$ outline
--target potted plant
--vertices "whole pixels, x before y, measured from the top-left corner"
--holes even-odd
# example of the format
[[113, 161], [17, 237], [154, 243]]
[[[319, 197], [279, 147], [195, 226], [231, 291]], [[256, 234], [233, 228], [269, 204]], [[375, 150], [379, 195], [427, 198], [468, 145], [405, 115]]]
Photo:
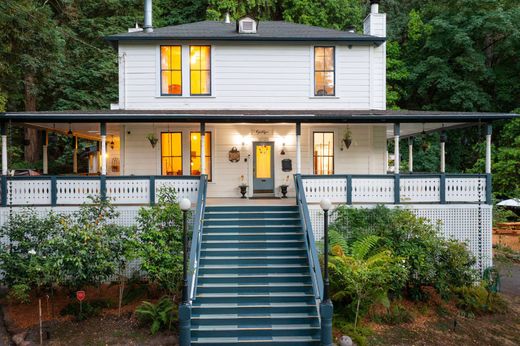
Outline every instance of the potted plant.
[[245, 177], [242, 175], [240, 179], [240, 183], [239, 187], [241, 195], [243, 195], [240, 197], [246, 199], [246, 195], [248, 186], [245, 180]]
[[280, 190], [282, 194], [282, 198], [287, 198], [288, 186], [290, 177], [287, 175], [282, 185], [280, 185]]
[[347, 125], [347, 129], [344, 134], [342, 140], [347, 149], [349, 149], [352, 143], [352, 133], [348, 126]]
[[158, 138], [152, 133], [148, 133], [146, 137], [149, 141], [153, 149], [154, 148], [158, 142]]

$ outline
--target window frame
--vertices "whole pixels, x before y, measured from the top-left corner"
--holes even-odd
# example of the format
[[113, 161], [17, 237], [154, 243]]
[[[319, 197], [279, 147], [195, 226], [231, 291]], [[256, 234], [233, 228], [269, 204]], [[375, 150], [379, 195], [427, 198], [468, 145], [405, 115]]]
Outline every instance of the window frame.
[[[209, 159], [210, 157], [209, 163], [209, 167], [208, 182], [212, 182], [213, 180], [213, 148], [213, 135], [212, 131], [205, 131], [205, 142], [207, 139], [206, 135], [209, 133], [210, 135], [210, 139], [209, 148], [210, 152]], [[191, 159], [192, 159], [191, 155], [192, 149], [192, 134], [197, 133], [198, 133], [200, 137], [200, 131], [190, 131], [189, 139], [190, 145], [189, 149], [190, 169], [190, 177], [192, 174]], [[206, 152], [205, 154], [205, 158], [209, 157], [208, 156]], [[207, 165], [205, 169], [208, 169]], [[200, 158], [200, 154], [198, 157]]]
[[[312, 136], [312, 155], [313, 175], [317, 175], [317, 172], [315, 164], [315, 158], [318, 157], [323, 157], [332, 158], [332, 172], [329, 174], [319, 174], [322, 175], [334, 175], [335, 171], [335, 132], [333, 131], [328, 131], [324, 130], [322, 131], [313, 131]], [[315, 156], [315, 135], [318, 134], [332, 134], [332, 155], [319, 155], [319, 154]]]
[[[163, 96], [183, 96], [183, 46], [181, 45], [160, 45], [159, 48], [159, 64], [160, 84], [159, 83], [160, 90], [160, 95]], [[180, 68], [178, 69], [163, 69], [162, 64], [162, 48], [164, 47], [179, 47], [180, 49]], [[163, 84], [163, 71], [178, 72], [180, 72], [180, 79], [181, 83], [180, 88], [180, 94], [176, 94], [164, 93], [162, 88]]]
[[[337, 88], [336, 71], [336, 46], [314, 46], [313, 49], [313, 87], [314, 91], [313, 93], [313, 97], [335, 97], [337, 94], [336, 86]], [[334, 91], [333, 94], [321, 95], [317, 95], [316, 80], [316, 73], [330, 73], [331, 71], [333, 74], [333, 87]], [[332, 48], [333, 51], [332, 56], [332, 60], [333, 70], [316, 70], [316, 48]], [[325, 54], [324, 56], [324, 69], [325, 67]]]
[[[205, 45], [202, 44], [198, 45], [189, 45], [188, 54], [191, 60], [191, 48], [194, 47], [209, 47], [209, 69], [198, 69], [192, 70], [191, 63], [191, 61], [189, 61], [189, 84], [190, 96], [212, 96], [212, 58], [213, 54], [212, 49], [212, 45]], [[200, 73], [204, 71], [205, 72], [209, 72], [209, 92], [207, 93], [200, 93], [196, 94], [192, 93], [192, 71], [197, 71]], [[200, 87], [202, 85], [199, 85], [199, 89]]]
[[163, 156], [162, 150], [163, 146], [163, 134], [174, 134], [179, 133], [181, 137], [180, 139], [181, 145], [181, 154], [180, 159], [181, 165], [180, 169], [182, 173], [181, 175], [171, 175], [174, 176], [184, 176], [184, 152], [183, 131], [162, 131], [161, 134], [161, 164], [161, 176], [168, 176], [170, 175], [163, 174], [163, 158], [177, 158], [180, 156]]

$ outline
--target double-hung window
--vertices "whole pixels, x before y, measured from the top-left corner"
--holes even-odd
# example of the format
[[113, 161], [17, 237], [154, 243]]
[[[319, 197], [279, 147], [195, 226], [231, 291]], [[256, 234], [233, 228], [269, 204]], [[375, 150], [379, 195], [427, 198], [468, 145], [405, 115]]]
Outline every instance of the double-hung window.
[[182, 163], [183, 159], [182, 150], [183, 147], [182, 142], [182, 132], [167, 132], [161, 134], [161, 153], [162, 175], [177, 176], [183, 175], [183, 170]]
[[161, 95], [169, 95], [182, 96], [182, 46], [161, 46]]
[[334, 174], [334, 132], [313, 132], [313, 171], [315, 175], [329, 175]]
[[330, 47], [316, 46], [314, 49], [314, 96], [335, 96], [335, 47]]
[[211, 46], [190, 46], [190, 95], [211, 95]]

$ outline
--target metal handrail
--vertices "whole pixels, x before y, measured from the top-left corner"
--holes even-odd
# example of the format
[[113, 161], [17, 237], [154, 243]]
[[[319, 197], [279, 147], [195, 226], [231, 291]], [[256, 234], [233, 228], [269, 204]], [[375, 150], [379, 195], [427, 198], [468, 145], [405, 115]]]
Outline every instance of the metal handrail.
[[318, 254], [316, 247], [315, 240], [306, 199], [301, 176], [300, 174], [294, 174], [296, 194], [296, 201], [299, 208], [300, 215], [303, 221], [306, 247], [309, 255], [309, 262], [311, 269], [311, 275], [315, 297], [318, 299], [323, 300], [324, 284]]
[[189, 302], [191, 303], [196, 292], [197, 278], [200, 260], [200, 251], [202, 239], [203, 218], [206, 204], [207, 182], [207, 175], [201, 175], [200, 177], [199, 190], [193, 223], [193, 228], [190, 255], [189, 269], [191, 275], [189, 275], [188, 282]]

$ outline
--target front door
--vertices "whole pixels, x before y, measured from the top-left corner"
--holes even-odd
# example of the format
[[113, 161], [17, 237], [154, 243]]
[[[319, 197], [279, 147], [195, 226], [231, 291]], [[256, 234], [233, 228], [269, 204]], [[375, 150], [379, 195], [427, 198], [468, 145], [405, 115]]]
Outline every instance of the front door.
[[273, 142], [253, 142], [253, 193], [274, 193], [274, 157], [273, 152], [274, 146]]

